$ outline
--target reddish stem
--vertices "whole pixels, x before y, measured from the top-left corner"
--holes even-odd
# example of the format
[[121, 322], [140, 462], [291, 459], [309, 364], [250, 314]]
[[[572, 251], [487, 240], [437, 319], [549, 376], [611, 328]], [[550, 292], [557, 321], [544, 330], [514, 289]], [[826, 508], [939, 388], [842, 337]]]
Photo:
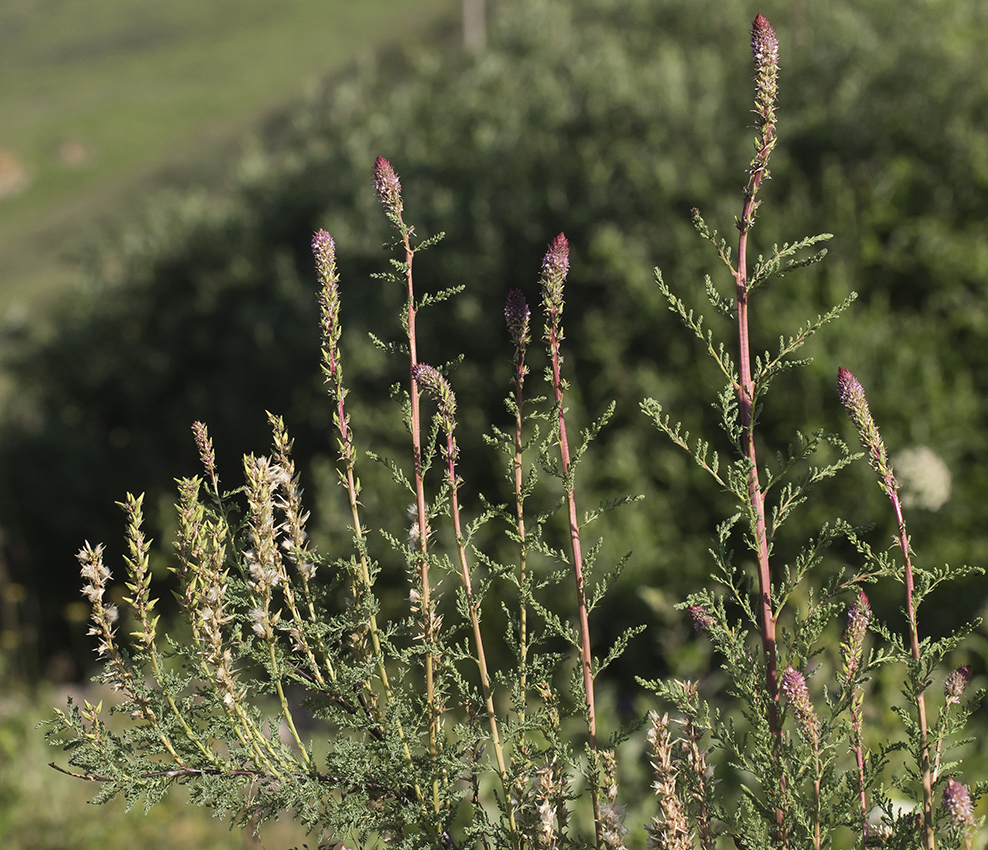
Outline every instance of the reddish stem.
[[[565, 420], [561, 372], [560, 345], [561, 336], [558, 321], [552, 316], [549, 343], [552, 360], [553, 389], [557, 409], [559, 440], [563, 478], [566, 485], [566, 495], [569, 528], [573, 559], [573, 573], [577, 590], [578, 616], [581, 643], [580, 652], [587, 711], [589, 744], [596, 768], [597, 754], [597, 737], [590, 633], [584, 581], [581, 539], [575, 495], [575, 485], [571, 476], [571, 461]], [[592, 797], [595, 825], [597, 849], [603, 847], [603, 836], [599, 805], [599, 790], [595, 787]]]
[[[751, 371], [748, 313], [747, 238], [752, 222], [755, 205], [755, 198], [763, 172], [753, 173], [750, 189], [746, 196], [739, 228], [740, 232], [736, 277], [737, 313], [739, 341], [739, 377], [738, 392], [742, 431], [742, 449], [750, 464], [748, 490], [751, 509], [754, 514], [758, 561], [759, 609], [761, 640], [766, 668], [766, 685], [769, 697], [768, 710], [768, 721], [773, 740], [773, 751], [784, 791], [780, 757], [782, 742], [782, 734], [779, 716], [779, 683], [776, 641], [776, 620], [772, 604], [772, 589], [766, 526], [764, 496], [759, 479], [753, 427], [754, 405], [754, 384]], [[776, 809], [777, 824], [782, 834], [784, 814], [781, 808]], [[783, 834], [783, 844], [789, 844]]]

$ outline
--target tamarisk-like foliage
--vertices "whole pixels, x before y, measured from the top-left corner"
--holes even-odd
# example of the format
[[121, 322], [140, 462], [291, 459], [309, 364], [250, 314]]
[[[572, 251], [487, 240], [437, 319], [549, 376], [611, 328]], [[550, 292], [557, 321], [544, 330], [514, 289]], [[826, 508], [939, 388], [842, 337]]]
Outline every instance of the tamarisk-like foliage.
[[[711, 583], [681, 603], [699, 639], [712, 642], [731, 702], [705, 692], [707, 681], [641, 681], [661, 704], [622, 729], [601, 710], [599, 676], [645, 626], [629, 623], [609, 647], [593, 639], [594, 613], [624, 562], [603, 565], [588, 530], [599, 513], [635, 499], [608, 500], [582, 515], [581, 460], [614, 411], [609, 407], [577, 438], [568, 409], [563, 319], [571, 244], [559, 233], [532, 274], [544, 313], [546, 394], [528, 398], [533, 314], [520, 289], [507, 294], [505, 353], [513, 346], [504, 428], [493, 422], [485, 443], [503, 456], [508, 503], [484, 496], [462, 475], [456, 361], [441, 364], [419, 333], [419, 314], [456, 296], [459, 287], [424, 294], [415, 287], [416, 260], [443, 236], [417, 237], [394, 165], [378, 156], [373, 170], [375, 195], [395, 233], [390, 271], [374, 280], [401, 289], [400, 342], [375, 341], [401, 364], [402, 382], [391, 390], [410, 442], [405, 459], [368, 453], [348, 412], [342, 332], [345, 297], [334, 238], [322, 229], [312, 237], [322, 340], [321, 366], [331, 406], [343, 518], [331, 517], [349, 541], [343, 552], [323, 553], [314, 542], [286, 423], [269, 413], [273, 442], [266, 453], [245, 456], [240, 485], [224, 491], [207, 425], [191, 426], [203, 474], [178, 480], [176, 538], [169, 562], [180, 620], [166, 633], [158, 613], [141, 497], [127, 495], [123, 592], [116, 592], [102, 546], [86, 543], [77, 555], [104, 683], [117, 695], [110, 718], [100, 701], [56, 710], [47, 737], [69, 753], [61, 772], [100, 784], [96, 803], [118, 797], [150, 807], [177, 784], [190, 787], [192, 800], [246, 826], [288, 815], [330, 846], [539, 850], [654, 848], [897, 848], [972, 847], [984, 782], [963, 784], [955, 745], [976, 700], [961, 704], [973, 672], [965, 664], [944, 677], [939, 712], [930, 686], [971, 625], [937, 640], [923, 636], [920, 606], [940, 583], [976, 572], [971, 568], [927, 568], [912, 548], [891, 463], [858, 379], [841, 367], [832, 407], [844, 405], [895, 516], [897, 557], [870, 548], [864, 531], [838, 516], [793, 549], [789, 521], [818, 485], [857, 458], [836, 434], [798, 432], [770, 465], [758, 418], [772, 381], [803, 365], [795, 352], [852, 304], [853, 296], [780, 340], [777, 352], [753, 353], [752, 317], [776, 278], [822, 260], [827, 233], [788, 243], [752, 260], [751, 241], [778, 135], [779, 41], [769, 20], [758, 14], [751, 28], [757, 136], [741, 200], [736, 254], [695, 209], [692, 221], [731, 275], [729, 296], [707, 278], [705, 290], [718, 315], [730, 323], [726, 341], [656, 273], [660, 292], [725, 377], [715, 401], [726, 440], [694, 439], [651, 398], [641, 406], [660, 431], [690, 455], [735, 503], [715, 534]], [[903, 740], [876, 741], [870, 733], [870, 682], [893, 664], [901, 671]], [[360, 469], [381, 463], [409, 508], [376, 534], [365, 523]], [[628, 791], [620, 747], [643, 726], [635, 761], [651, 765], [651, 800]], [[878, 618], [864, 589], [877, 583], [903, 585], [904, 624]], [[385, 569], [403, 580], [406, 609], [397, 614], [376, 583]], [[629, 799], [640, 819], [629, 824]]]
[[[770, 22], [760, 14], [753, 22], [751, 36], [755, 86], [756, 140], [739, 218], [736, 255], [694, 209], [696, 231], [713, 246], [733, 282], [733, 299], [722, 295], [708, 276], [705, 290], [716, 311], [736, 324], [736, 343], [720, 343], [702, 316], [674, 292], [657, 269], [657, 282], [671, 309], [699, 340], [726, 379], [716, 403], [734, 460], [726, 465], [712, 440], [694, 439], [651, 398], [643, 402], [643, 411], [733, 498], [737, 510], [719, 525], [712, 549], [715, 586], [696, 593], [681, 606], [718, 651], [744, 724], [734, 710], [724, 714], [701, 697], [702, 684], [673, 681], [642, 682], [677, 707], [690, 737], [709, 740], [710, 756], [749, 777], [741, 796], [710, 796], [688, 826], [693, 836], [721, 833], [737, 847], [811, 848], [857, 846], [935, 847], [938, 815], [933, 806], [934, 786], [945, 781], [934, 766], [925, 692], [946, 655], [958, 645], [970, 626], [938, 641], [920, 638], [918, 611], [921, 600], [940, 582], [970, 574], [971, 568], [923, 569], [914, 561], [888, 456], [858, 382], [841, 368], [838, 391], [895, 514], [903, 566], [869, 548], [860, 531], [838, 516], [800, 547], [794, 562], [778, 563], [785, 524], [819, 481], [830, 478], [855, 459], [844, 442], [832, 433], [796, 434], [773, 468], [759, 462], [758, 414], [773, 379], [806, 363], [792, 357], [814, 333], [847, 310], [855, 295], [780, 340], [778, 352], [754, 356], [750, 319], [755, 306], [768, 296], [772, 279], [821, 260], [826, 252], [802, 253], [832, 236], [826, 233], [773, 247], [771, 254], [751, 262], [750, 241], [778, 134], [779, 42]], [[916, 715], [896, 706], [909, 740], [868, 746], [865, 726], [868, 682], [882, 666], [896, 663], [906, 669], [904, 694]], [[881, 581], [905, 584], [906, 641], [873, 615], [863, 586]], [[670, 780], [668, 767], [657, 789], [663, 810], [679, 836], [686, 803], [704, 791], [693, 771], [681, 770]], [[960, 697], [947, 696], [937, 725], [936, 762], [947, 735], [957, 733], [969, 709], [951, 714]], [[941, 817], [945, 838], [972, 825], [962, 793], [944, 791], [955, 827]], [[827, 627], [840, 610], [848, 611], [847, 628], [837, 653], [829, 646]], [[833, 542], [844, 539], [862, 556], [857, 564], [829, 554]], [[913, 764], [893, 772], [893, 754], [906, 748]], [[950, 695], [965, 685], [957, 672], [948, 677]], [[829, 668], [835, 671], [833, 683], [821, 685], [814, 678]], [[917, 807], [896, 808], [890, 789]], [[825, 448], [829, 462], [815, 466], [812, 457]], [[679, 837], [662, 846], [694, 846]], [[868, 636], [884, 639], [881, 647], [869, 647]], [[757, 637], [762, 652], [753, 652], [750, 637]]]

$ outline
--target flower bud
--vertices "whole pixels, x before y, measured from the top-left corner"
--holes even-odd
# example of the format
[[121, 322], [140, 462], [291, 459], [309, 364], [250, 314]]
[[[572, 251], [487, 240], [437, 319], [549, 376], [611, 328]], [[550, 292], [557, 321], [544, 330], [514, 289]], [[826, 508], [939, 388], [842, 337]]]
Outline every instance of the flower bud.
[[687, 609], [693, 622], [694, 629], [699, 632], [705, 631], [714, 625], [717, 621], [700, 605], [692, 605]]
[[842, 653], [844, 658], [845, 674], [845, 681], [850, 681], [855, 673], [863, 652], [864, 641], [871, 618], [871, 612], [869, 600], [864, 592], [860, 592], [848, 611], [848, 620], [842, 644]]
[[445, 430], [450, 433], [455, 426], [455, 418], [456, 404], [455, 397], [447, 380], [435, 367], [420, 363], [412, 369], [412, 377], [421, 389], [427, 392], [436, 399], [439, 404], [439, 414]]

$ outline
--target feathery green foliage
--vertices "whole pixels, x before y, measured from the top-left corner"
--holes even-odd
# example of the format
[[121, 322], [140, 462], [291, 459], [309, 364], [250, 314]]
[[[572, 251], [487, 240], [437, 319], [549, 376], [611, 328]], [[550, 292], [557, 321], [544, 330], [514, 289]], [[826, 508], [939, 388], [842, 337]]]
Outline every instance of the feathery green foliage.
[[[598, 716], [598, 680], [645, 626], [624, 623], [610, 642], [593, 641], [590, 622], [624, 563], [587, 538], [593, 522], [628, 497], [583, 512], [583, 462], [615, 411], [611, 405], [585, 428], [576, 446], [563, 367], [565, 290], [571, 266], [570, 241], [561, 233], [548, 246], [539, 276], [547, 357], [545, 398], [525, 397], [532, 316], [524, 297], [512, 291], [504, 314], [514, 354], [506, 423], [487, 440], [506, 460], [510, 500], [480, 499], [461, 472], [459, 361], [428, 365], [422, 323], [431, 310], [450, 308], [453, 288], [429, 297], [415, 289], [424, 252], [438, 244], [408, 223], [404, 191], [392, 163], [379, 156], [374, 169], [376, 195], [394, 232], [392, 270], [378, 284], [401, 290], [397, 324], [403, 338], [382, 345], [406, 373], [392, 392], [410, 443], [410, 462], [376, 456], [409, 506], [404, 526], [368, 532], [361, 438], [347, 406], [337, 242], [323, 229], [311, 241], [320, 287], [322, 370], [333, 407], [338, 479], [346, 496], [350, 544], [342, 554], [324, 555], [312, 544], [290, 437], [280, 416], [268, 415], [274, 441], [268, 455], [245, 454], [242, 486], [223, 490], [214, 445], [204, 424], [192, 426], [203, 473], [178, 479], [177, 532], [172, 566], [185, 633], [161, 634], [141, 497], [126, 498], [125, 597], [114, 603], [102, 546], [85, 545], [78, 555], [104, 682], [118, 691], [125, 724], [110, 723], [101, 704], [70, 704], [49, 722], [48, 739], [70, 751], [66, 773], [101, 783], [97, 803], [119, 796], [151, 808], [174, 784], [190, 784], [194, 800], [246, 826], [287, 812], [326, 842], [399, 847], [622, 848], [644, 837], [649, 848], [970, 847], [982, 784], [959, 783], [958, 737], [979, 698], [960, 706], [972, 671], [962, 666], [944, 678], [942, 701], [932, 699], [931, 684], [974, 625], [937, 637], [921, 636], [920, 611], [933, 589], [981, 570], [923, 565], [911, 546], [894, 471], [859, 381], [842, 367], [832, 397], [844, 404], [895, 515], [898, 554], [875, 553], [854, 524], [836, 515], [806, 539], [791, 522], [816, 486], [842, 472], [856, 457], [836, 434], [798, 432], [766, 467], [760, 413], [774, 379], [809, 362], [793, 357], [798, 348], [852, 305], [853, 296], [780, 338], [778, 353], [754, 354], [748, 317], [784, 275], [823, 259], [807, 252], [828, 235], [788, 242], [751, 261], [749, 244], [776, 140], [779, 40], [761, 14], [752, 25], [757, 135], [732, 253], [695, 211], [694, 224], [728, 270], [734, 289], [733, 305], [705, 278], [713, 310], [736, 325], [736, 341], [725, 341], [656, 274], [660, 293], [723, 374], [724, 387], [716, 396], [722, 434], [696, 441], [651, 398], [640, 406], [672, 443], [687, 452], [734, 504], [716, 530], [711, 583], [680, 605], [715, 648], [731, 704], [706, 694], [709, 683], [662, 679], [640, 682], [676, 711], [605, 730]], [[619, 747], [647, 723], [658, 814], [630, 832], [619, 786]], [[884, 667], [902, 671], [902, 701], [889, 701], [904, 736], [875, 744], [868, 732], [868, 689]], [[406, 610], [386, 617], [377, 583], [382, 545], [405, 566]], [[902, 584], [904, 623], [875, 616], [863, 588]], [[487, 548], [484, 532], [496, 526], [510, 546]], [[729, 775], [736, 788], [714, 791], [719, 771]], [[545, 510], [529, 504], [544, 491], [550, 495]], [[846, 610], [849, 620], [841, 638], [834, 628]]]

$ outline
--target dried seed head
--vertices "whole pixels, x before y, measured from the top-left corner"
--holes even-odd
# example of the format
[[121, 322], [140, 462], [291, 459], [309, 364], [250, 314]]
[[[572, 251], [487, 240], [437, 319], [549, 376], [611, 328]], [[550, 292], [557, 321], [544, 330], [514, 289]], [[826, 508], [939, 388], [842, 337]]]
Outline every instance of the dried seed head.
[[651, 748], [651, 763], [655, 777], [652, 787], [659, 801], [660, 812], [646, 828], [649, 837], [646, 846], [651, 850], [687, 850], [693, 846], [692, 833], [688, 821], [688, 811], [677, 786], [677, 768], [673, 759], [673, 743], [669, 728], [668, 714], [660, 716], [657, 712], [651, 711], [648, 716], [650, 727], [646, 737]]

